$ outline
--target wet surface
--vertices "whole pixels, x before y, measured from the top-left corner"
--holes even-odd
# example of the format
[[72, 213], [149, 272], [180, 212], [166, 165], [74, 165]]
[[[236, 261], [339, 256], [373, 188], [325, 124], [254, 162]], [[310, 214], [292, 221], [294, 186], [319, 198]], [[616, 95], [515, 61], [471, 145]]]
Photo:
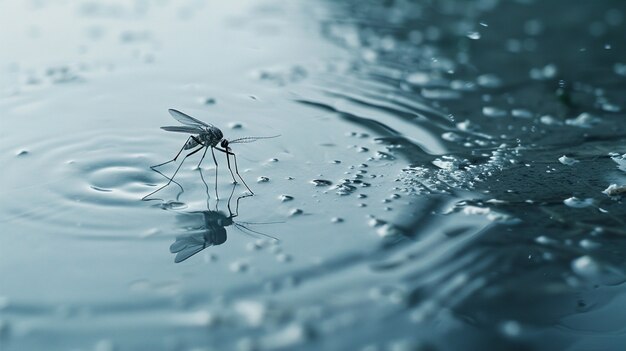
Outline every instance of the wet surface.
[[[622, 2], [548, 1], [303, 2], [262, 1], [242, 5], [154, 2], [0, 3], [0, 19], [8, 28], [0, 33], [4, 49], [0, 57], [0, 178], [5, 186], [0, 193], [0, 344], [3, 350], [156, 350], [461, 350], [621, 350], [626, 341], [625, 274], [626, 98], [626, 7]], [[172, 107], [218, 127], [229, 140], [250, 136], [281, 136], [233, 146], [241, 175], [256, 195], [250, 197], [242, 183], [233, 186], [225, 155], [217, 152], [217, 168], [209, 153], [198, 167], [202, 152], [188, 157], [173, 182], [144, 201], [140, 199], [167, 183], [167, 178], [149, 168], [172, 158], [187, 140], [187, 135], [158, 129], [176, 123], [166, 112]], [[166, 176], [173, 173], [179, 161], [157, 168]]]

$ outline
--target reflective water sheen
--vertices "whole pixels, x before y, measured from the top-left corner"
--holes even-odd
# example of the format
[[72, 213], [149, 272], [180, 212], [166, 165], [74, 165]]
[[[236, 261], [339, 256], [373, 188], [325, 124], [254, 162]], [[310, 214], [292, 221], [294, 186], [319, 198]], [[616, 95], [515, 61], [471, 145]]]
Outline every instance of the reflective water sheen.
[[[0, 1], [0, 164], [0, 345], [3, 350], [623, 350], [626, 343], [626, 205], [626, 3], [619, 1], [458, 0], [400, 1], [288, 1], [221, 2], [140, 0], [129, 2]], [[185, 160], [174, 181], [145, 201], [140, 199], [167, 183], [182, 158], [153, 171], [149, 167], [172, 159], [189, 135], [165, 132], [158, 127], [175, 124], [167, 112], [172, 107], [218, 127], [229, 140], [249, 136], [282, 136], [233, 146], [241, 175], [256, 195], [250, 197], [244, 184], [233, 185], [225, 155], [194, 155]]]

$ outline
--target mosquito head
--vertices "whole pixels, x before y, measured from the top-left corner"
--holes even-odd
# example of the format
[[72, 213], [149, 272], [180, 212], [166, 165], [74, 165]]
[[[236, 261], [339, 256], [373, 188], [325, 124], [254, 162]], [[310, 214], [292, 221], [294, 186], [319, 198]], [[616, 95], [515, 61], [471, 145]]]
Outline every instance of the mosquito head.
[[226, 139], [222, 139], [222, 141], [220, 143], [221, 146], [226, 150], [230, 149], [229, 148], [229, 141]]

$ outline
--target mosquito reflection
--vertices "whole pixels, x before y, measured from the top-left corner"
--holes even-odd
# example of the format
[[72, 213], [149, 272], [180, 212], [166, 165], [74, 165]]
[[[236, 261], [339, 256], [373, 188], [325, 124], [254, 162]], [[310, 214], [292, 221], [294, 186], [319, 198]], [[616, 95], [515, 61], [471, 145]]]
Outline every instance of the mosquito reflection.
[[196, 211], [181, 213], [176, 216], [177, 224], [184, 229], [185, 233], [177, 236], [175, 241], [170, 247], [170, 252], [175, 255], [175, 263], [183, 262], [196, 254], [209, 247], [223, 244], [227, 239], [227, 231], [226, 227], [233, 226], [243, 233], [255, 237], [265, 237], [278, 242], [277, 238], [267, 234], [249, 228], [250, 225], [261, 224], [270, 224], [279, 222], [268, 222], [260, 223], [242, 222], [233, 220], [239, 215], [239, 201], [252, 195], [249, 194], [240, 196], [235, 200], [235, 211], [231, 210], [231, 203], [235, 187], [233, 185], [233, 189], [228, 200], [227, 205], [228, 214], [217, 209], [217, 202], [215, 210]]

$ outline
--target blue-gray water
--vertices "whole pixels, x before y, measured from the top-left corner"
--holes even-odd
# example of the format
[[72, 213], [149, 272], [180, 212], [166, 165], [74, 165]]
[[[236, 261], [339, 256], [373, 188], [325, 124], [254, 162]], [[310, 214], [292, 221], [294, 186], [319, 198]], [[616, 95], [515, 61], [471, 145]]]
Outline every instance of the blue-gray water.
[[[0, 1], [0, 183], [0, 350], [623, 350], [626, 346], [626, 205], [626, 4], [621, 1], [445, 0], [433, 1], [135, 1]], [[224, 155], [217, 152], [218, 180], [210, 151], [198, 170], [201, 152], [187, 159], [172, 184], [145, 201], [140, 199], [168, 181], [149, 167], [172, 159], [188, 136], [159, 129], [177, 123], [166, 110], [173, 107], [220, 128], [227, 138], [281, 135], [277, 138], [233, 145], [241, 174], [255, 194], [246, 198], [243, 184], [233, 185]], [[169, 163], [158, 170], [169, 176], [177, 166]]]

